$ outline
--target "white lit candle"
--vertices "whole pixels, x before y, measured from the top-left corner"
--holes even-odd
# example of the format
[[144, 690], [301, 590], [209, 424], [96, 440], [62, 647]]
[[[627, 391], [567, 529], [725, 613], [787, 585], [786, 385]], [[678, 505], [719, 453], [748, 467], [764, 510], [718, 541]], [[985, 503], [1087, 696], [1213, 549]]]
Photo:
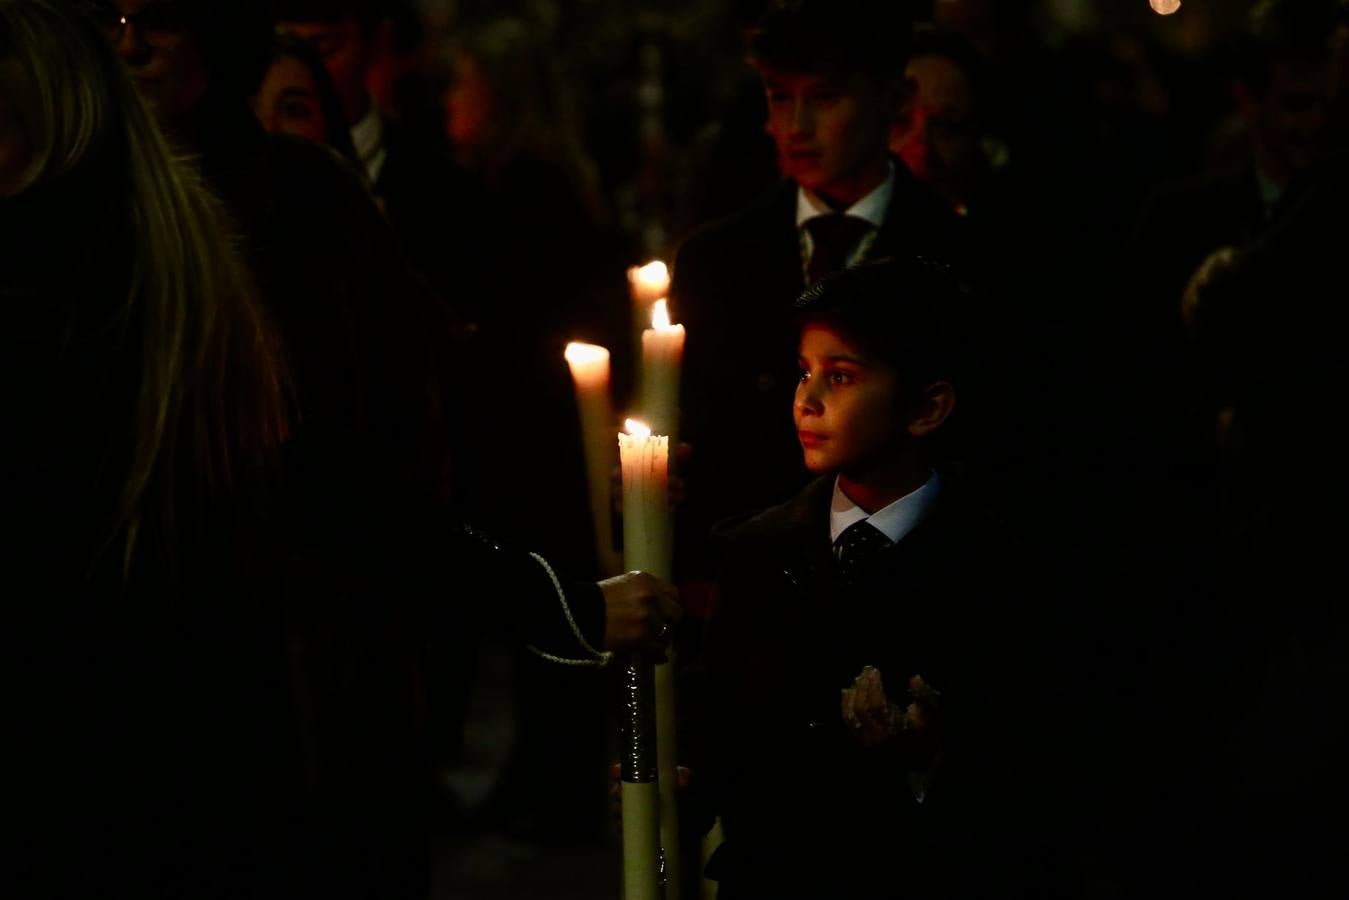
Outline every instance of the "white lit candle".
[[675, 439], [677, 435], [680, 376], [686, 331], [682, 325], [671, 324], [667, 302], [663, 299], [654, 303], [651, 319], [652, 327], [642, 332], [642, 371], [640, 395], [638, 407], [655, 431]]
[[670, 576], [668, 485], [668, 437], [652, 434], [646, 423], [629, 419], [625, 423], [626, 433], [619, 433], [618, 442], [622, 473], [622, 501], [625, 568], [629, 571], [645, 571], [667, 580]]
[[[624, 423], [627, 433], [618, 435], [622, 471], [624, 556], [626, 569], [645, 571], [668, 580], [671, 575], [670, 515], [668, 501], [669, 479], [669, 438], [663, 435], [653, 435], [647, 423], [629, 419]], [[680, 856], [676, 796], [676, 747], [673, 663], [675, 656], [670, 648], [667, 662], [655, 666], [655, 717], [659, 804], [659, 834], [666, 861], [666, 897], [681, 898]], [[625, 819], [629, 797], [626, 792], [623, 797]]]
[[611, 436], [615, 421], [610, 392], [610, 353], [605, 347], [573, 341], [567, 345], [564, 354], [573, 378], [581, 427], [592, 520], [595, 537], [597, 561], [601, 574], [607, 577], [621, 572], [621, 559], [614, 546], [610, 479], [615, 461], [615, 448]]
[[670, 278], [668, 269], [664, 262], [657, 260], [642, 266], [629, 268], [628, 274], [633, 304], [644, 311], [658, 300], [667, 297], [670, 285]]
[[628, 268], [628, 276], [631, 300], [631, 319], [632, 349], [635, 360], [640, 360], [642, 349], [642, 333], [650, 321], [653, 304], [668, 296], [671, 283], [669, 271], [664, 262], [656, 260], [641, 266], [636, 266]]

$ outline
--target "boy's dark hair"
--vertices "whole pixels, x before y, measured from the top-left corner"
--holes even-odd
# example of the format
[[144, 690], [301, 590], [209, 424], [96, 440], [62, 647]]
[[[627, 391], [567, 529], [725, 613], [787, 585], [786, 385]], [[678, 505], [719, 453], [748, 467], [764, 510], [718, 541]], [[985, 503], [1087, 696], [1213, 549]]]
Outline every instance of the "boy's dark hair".
[[776, 0], [760, 19], [750, 39], [750, 60], [754, 63], [789, 72], [812, 73], [857, 73], [880, 78], [902, 77], [907, 64], [913, 28], [913, 20], [907, 0]]
[[794, 318], [801, 329], [813, 324], [826, 326], [867, 354], [896, 369], [906, 393], [943, 380], [960, 387], [971, 342], [971, 294], [948, 266], [919, 257], [885, 259], [848, 268], [807, 288], [794, 305]]
[[1344, 6], [1336, 0], [1260, 0], [1250, 10], [1246, 28], [1238, 40], [1236, 52], [1236, 78], [1258, 93], [1268, 87], [1270, 80], [1270, 66], [1282, 61], [1317, 62], [1330, 58], [1330, 38], [1337, 24], [1344, 17]]

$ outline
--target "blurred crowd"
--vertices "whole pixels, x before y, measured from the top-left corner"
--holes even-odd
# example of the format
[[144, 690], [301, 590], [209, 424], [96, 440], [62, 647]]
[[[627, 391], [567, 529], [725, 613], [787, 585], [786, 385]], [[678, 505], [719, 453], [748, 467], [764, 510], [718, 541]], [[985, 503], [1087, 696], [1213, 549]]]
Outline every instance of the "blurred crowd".
[[[794, 177], [750, 45], [768, 0], [615, 3], [584, 0], [0, 0], [0, 287], [6, 409], [15, 429], [6, 591], [15, 609], [7, 693], [25, 763], [54, 776], [12, 775], [33, 896], [71, 896], [123, 878], [149, 896], [244, 896], [263, 871], [289, 896], [424, 896], [426, 821], [464, 827], [454, 796], [431, 775], [458, 760], [484, 632], [576, 653], [547, 579], [512, 548], [533, 548], [576, 581], [581, 633], [607, 633], [589, 517], [580, 432], [563, 347], [577, 338], [611, 347], [620, 410], [636, 391], [627, 267], [660, 257], [674, 266], [673, 317], [689, 326], [676, 578], [687, 615], [675, 638], [693, 658], [715, 601], [706, 535], [717, 520], [786, 499], [800, 459], [736, 458], [735, 442], [787, 434], [782, 449], [797, 454], [788, 419], [760, 421], [736, 398], [776, 392], [726, 361], [747, 323], [723, 312], [762, 287], [787, 307], [805, 285], [790, 234], [786, 280], [760, 264], [752, 241], [709, 255], [722, 226]], [[1167, 16], [1145, 2], [930, 0], [913, 3], [914, 35], [893, 38], [907, 86], [884, 116], [891, 170], [914, 184], [903, 252], [950, 254], [969, 276], [983, 304], [976, 377], [954, 455], [988, 506], [1041, 562], [1053, 664], [1004, 675], [1030, 729], [1045, 728], [1059, 749], [1044, 765], [1065, 844], [1061, 896], [1336, 895], [1346, 887], [1349, 615], [1342, 559], [1349, 488], [1338, 421], [1345, 392], [1349, 150], [1349, 7], [1337, 0], [1187, 0]], [[604, 670], [553, 667], [522, 649], [513, 656], [518, 732], [496, 814], [528, 839], [602, 838], [613, 685]], [[163, 844], [111, 840], [143, 826]], [[230, 829], [241, 820], [267, 834], [244, 842]]]

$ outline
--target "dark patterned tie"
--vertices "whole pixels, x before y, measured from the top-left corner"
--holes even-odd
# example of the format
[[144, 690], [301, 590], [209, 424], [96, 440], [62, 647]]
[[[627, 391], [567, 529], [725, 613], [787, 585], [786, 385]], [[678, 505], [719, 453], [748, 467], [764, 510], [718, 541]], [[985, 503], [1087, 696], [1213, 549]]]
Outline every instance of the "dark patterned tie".
[[854, 582], [858, 573], [867, 559], [873, 556], [879, 551], [891, 545], [891, 541], [881, 531], [865, 519], [853, 524], [843, 531], [835, 543], [839, 565], [846, 580]]
[[813, 246], [806, 273], [808, 282], [812, 284], [819, 280], [845, 268], [850, 254], [875, 226], [864, 219], [839, 213], [831, 213], [808, 219], [804, 224], [812, 239]]

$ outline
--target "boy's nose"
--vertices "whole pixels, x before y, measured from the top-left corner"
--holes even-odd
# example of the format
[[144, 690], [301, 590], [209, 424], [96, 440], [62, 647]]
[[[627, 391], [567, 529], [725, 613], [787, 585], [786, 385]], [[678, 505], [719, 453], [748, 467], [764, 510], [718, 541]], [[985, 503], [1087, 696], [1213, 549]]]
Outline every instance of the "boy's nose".
[[796, 98], [793, 104], [790, 125], [791, 134], [795, 136], [807, 136], [813, 133], [814, 123], [814, 111], [807, 99], [803, 98]]
[[797, 416], [808, 415], [818, 415], [822, 408], [813, 380], [803, 382], [798, 385], [795, 395], [794, 406]]

